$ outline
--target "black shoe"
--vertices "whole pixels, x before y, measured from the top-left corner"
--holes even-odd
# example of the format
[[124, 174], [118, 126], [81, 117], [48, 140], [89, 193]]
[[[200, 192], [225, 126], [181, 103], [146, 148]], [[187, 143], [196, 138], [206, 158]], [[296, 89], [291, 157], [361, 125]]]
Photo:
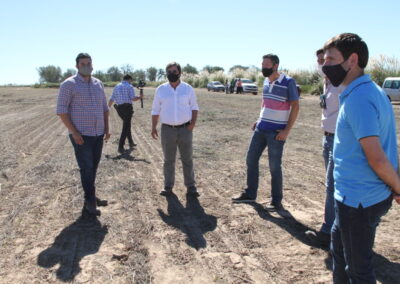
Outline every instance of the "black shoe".
[[164, 189], [160, 191], [160, 195], [163, 196], [169, 196], [173, 194], [172, 189], [173, 188], [164, 188]]
[[99, 206], [106, 206], [108, 205], [108, 201], [107, 200], [103, 200], [96, 197], [96, 205]]
[[235, 198], [232, 198], [232, 202], [235, 203], [251, 203], [255, 202], [255, 199], [248, 197], [249, 196], [245, 193], [242, 193], [239, 197]]
[[281, 211], [284, 209], [281, 203], [277, 203], [271, 202], [270, 204], [265, 206], [265, 210], [270, 212], [274, 212]]
[[87, 213], [91, 215], [100, 216], [101, 214], [100, 210], [97, 210], [96, 207], [96, 200], [91, 200], [90, 202], [88, 199], [85, 203], [84, 208]]
[[192, 186], [188, 188], [187, 191], [187, 195], [190, 196], [195, 197], [199, 197], [200, 195], [195, 186]]
[[126, 150], [122, 147], [119, 147], [118, 149], [118, 153], [123, 154], [125, 151]]
[[132, 150], [133, 147], [137, 146], [137, 144], [133, 142], [131, 142], [130, 144], [129, 142], [129, 146]]
[[305, 232], [306, 237], [315, 245], [329, 248], [331, 240], [330, 234], [325, 233], [320, 231], [317, 232], [309, 230]]

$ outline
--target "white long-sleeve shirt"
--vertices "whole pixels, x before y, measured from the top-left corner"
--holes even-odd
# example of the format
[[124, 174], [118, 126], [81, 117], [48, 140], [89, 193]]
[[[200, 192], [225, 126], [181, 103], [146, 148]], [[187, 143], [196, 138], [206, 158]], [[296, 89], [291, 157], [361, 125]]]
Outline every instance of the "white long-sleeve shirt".
[[163, 84], [158, 87], [155, 94], [153, 102], [151, 114], [154, 115], [159, 115], [160, 122], [164, 124], [173, 125], [180, 125], [186, 123], [192, 119], [192, 110], [199, 110], [196, 96], [193, 89], [190, 85], [186, 83], [181, 81], [179, 85], [175, 89], [171, 86], [169, 82]]

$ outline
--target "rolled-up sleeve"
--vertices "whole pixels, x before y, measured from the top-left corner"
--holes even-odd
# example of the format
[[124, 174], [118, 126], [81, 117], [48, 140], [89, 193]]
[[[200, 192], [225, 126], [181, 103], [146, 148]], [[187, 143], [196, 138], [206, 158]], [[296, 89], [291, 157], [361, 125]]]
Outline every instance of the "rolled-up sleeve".
[[73, 83], [68, 81], [65, 82], [60, 85], [59, 93], [57, 103], [56, 114], [60, 114], [69, 113], [69, 106], [71, 102], [72, 96]]
[[159, 115], [161, 111], [161, 101], [159, 95], [159, 89], [157, 89], [155, 94], [152, 106], [152, 109], [151, 114], [154, 115]]
[[192, 111], [195, 110], [199, 111], [199, 107], [197, 102], [197, 98], [196, 96], [193, 88], [190, 88], [190, 106]]

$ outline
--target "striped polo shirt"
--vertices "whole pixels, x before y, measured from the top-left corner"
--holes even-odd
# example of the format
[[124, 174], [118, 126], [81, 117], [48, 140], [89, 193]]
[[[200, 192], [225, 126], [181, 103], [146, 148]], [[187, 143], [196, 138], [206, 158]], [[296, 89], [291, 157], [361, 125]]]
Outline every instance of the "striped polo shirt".
[[295, 80], [287, 75], [280, 74], [279, 78], [271, 83], [268, 78], [265, 79], [263, 89], [263, 96], [262, 107], [260, 112], [260, 116], [257, 122], [257, 128], [264, 130], [273, 130], [284, 129], [287, 124], [290, 112], [290, 102], [300, 99], [297, 89]]

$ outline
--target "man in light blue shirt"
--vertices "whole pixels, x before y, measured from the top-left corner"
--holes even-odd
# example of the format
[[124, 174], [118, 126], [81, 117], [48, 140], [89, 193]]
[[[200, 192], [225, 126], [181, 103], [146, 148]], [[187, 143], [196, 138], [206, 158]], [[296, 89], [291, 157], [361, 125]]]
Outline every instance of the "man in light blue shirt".
[[123, 154], [125, 150], [124, 145], [127, 138], [131, 149], [136, 145], [133, 140], [131, 132], [131, 123], [132, 117], [134, 112], [132, 102], [143, 98], [143, 94], [140, 94], [140, 97], [135, 96], [134, 88], [131, 84], [133, 80], [132, 76], [128, 74], [123, 76], [123, 81], [114, 88], [113, 92], [108, 104], [110, 108], [112, 104], [115, 103], [114, 107], [116, 108], [118, 114], [123, 121], [123, 125], [121, 135], [119, 141], [118, 153]]
[[376, 283], [372, 262], [375, 233], [381, 217], [386, 214], [392, 204], [393, 196], [400, 204], [400, 180], [396, 171], [398, 167], [395, 122], [392, 106], [384, 93], [371, 79], [369, 75], [364, 75], [364, 70], [368, 61], [368, 49], [366, 44], [357, 34], [345, 33], [331, 39], [324, 45], [325, 59], [323, 71], [334, 87], [342, 85], [345, 89], [339, 96], [340, 103], [335, 135], [333, 156], [334, 160], [335, 200], [335, 219], [331, 234], [331, 247], [333, 258], [333, 283]]

